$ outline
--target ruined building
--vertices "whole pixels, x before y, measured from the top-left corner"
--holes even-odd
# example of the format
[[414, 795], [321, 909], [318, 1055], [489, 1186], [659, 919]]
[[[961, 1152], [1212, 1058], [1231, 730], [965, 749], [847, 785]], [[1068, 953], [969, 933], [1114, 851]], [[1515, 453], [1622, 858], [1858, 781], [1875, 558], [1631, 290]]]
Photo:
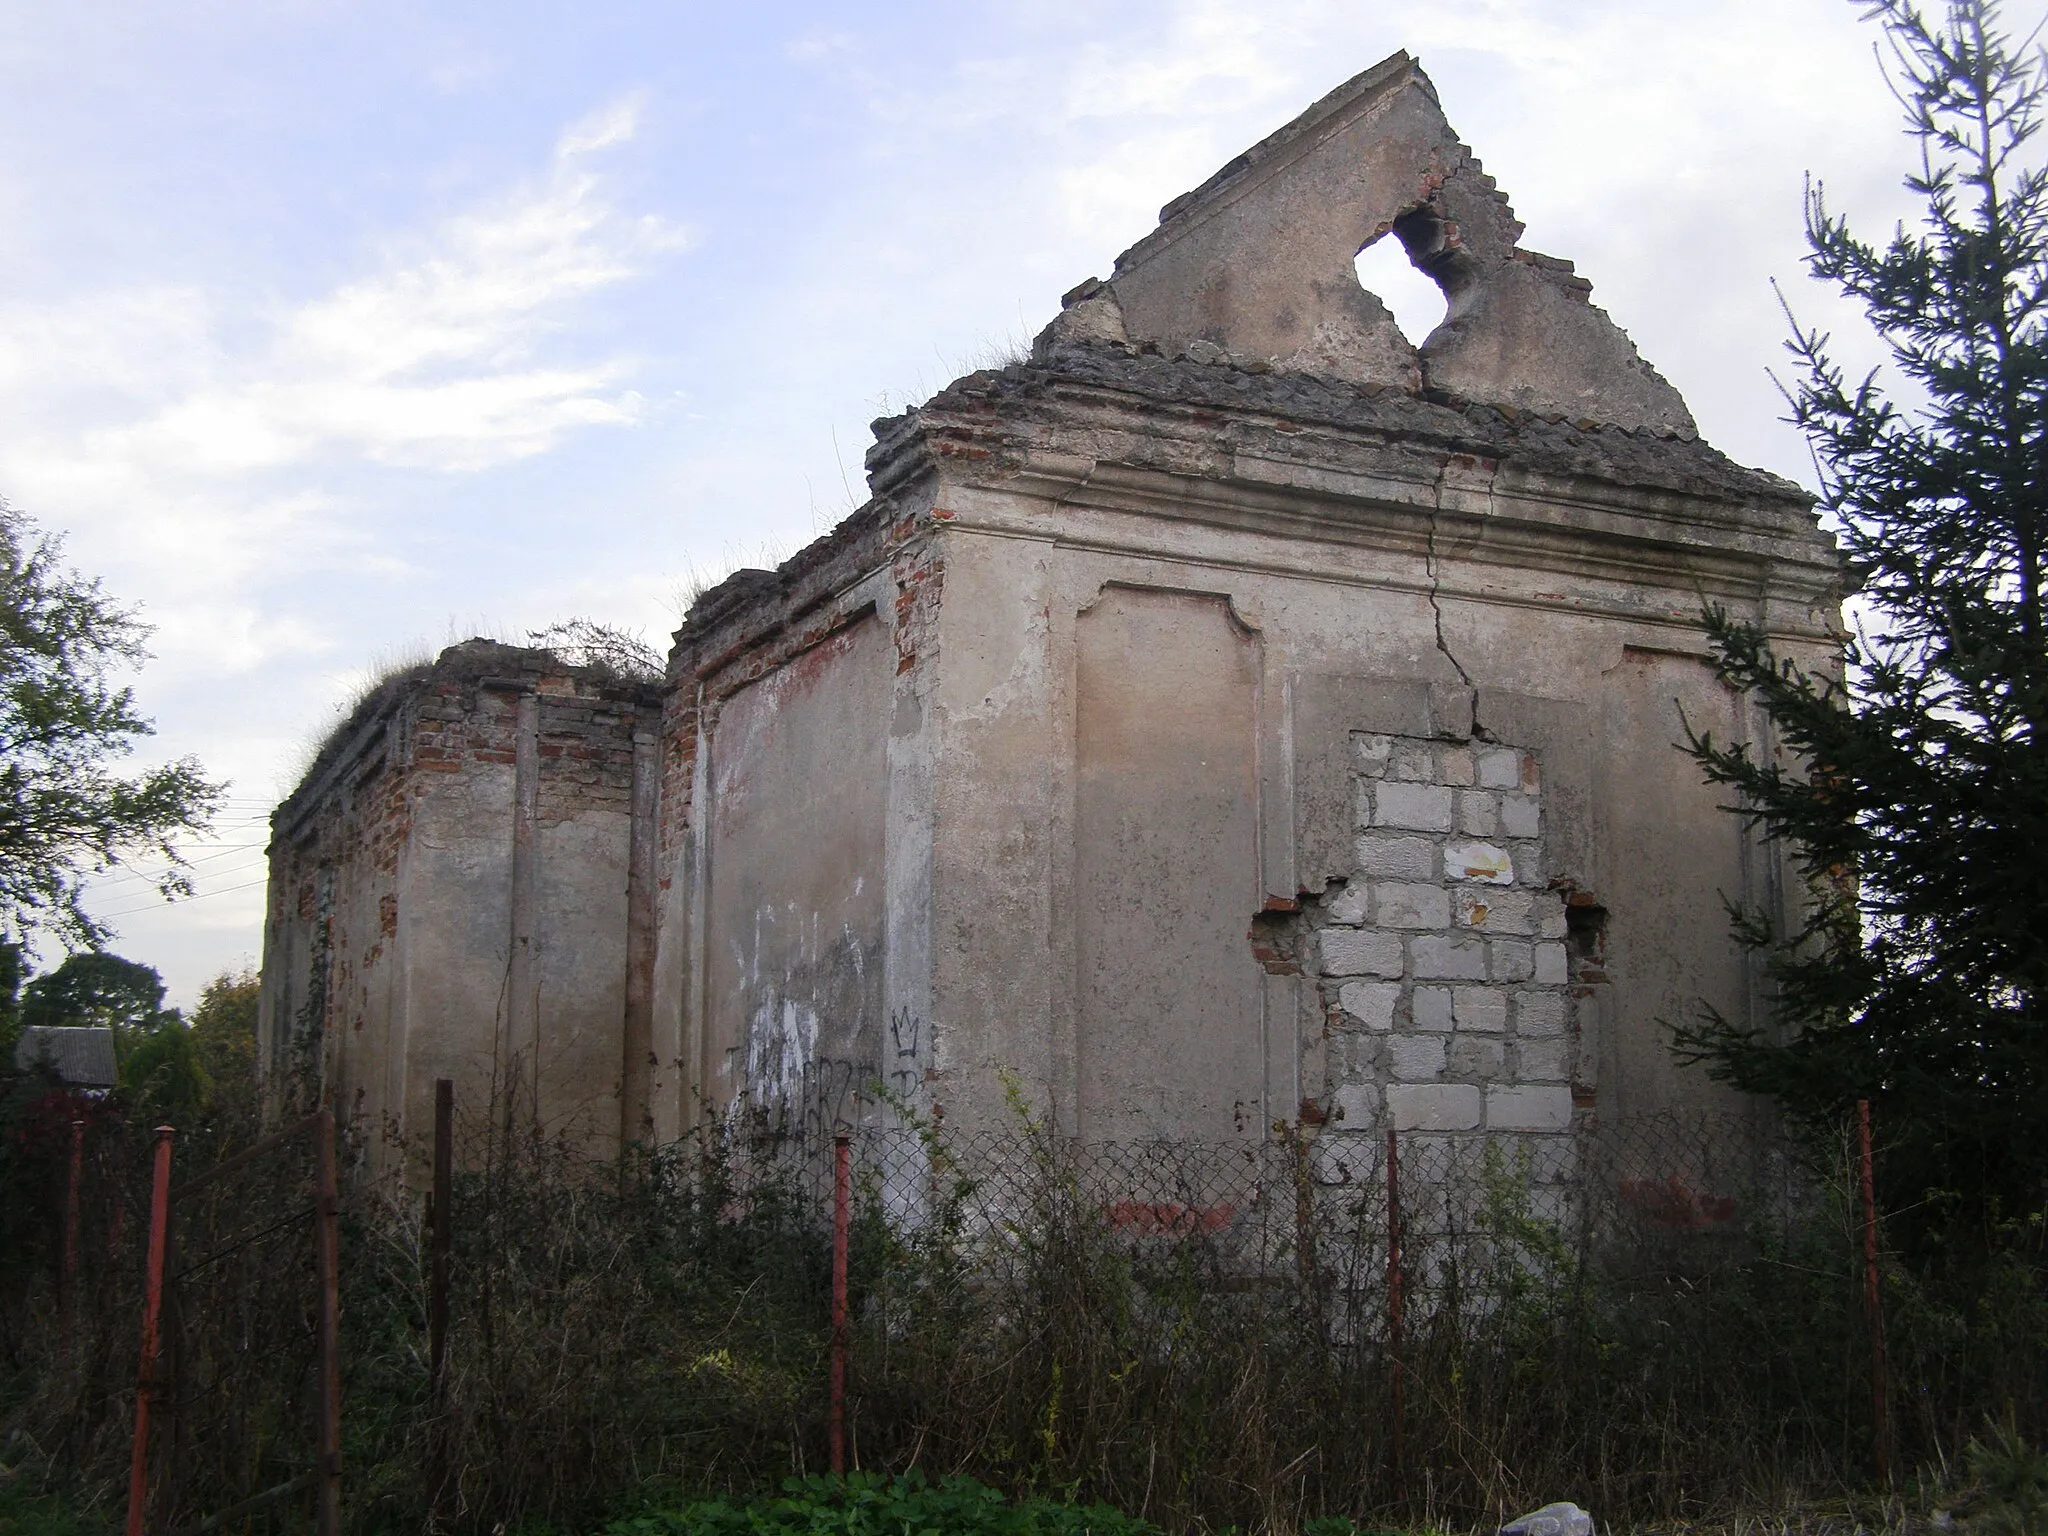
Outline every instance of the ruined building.
[[[1690, 725], [1769, 749], [1767, 719], [1715, 680], [1697, 622], [1706, 601], [1761, 618], [1785, 653], [1821, 666], [1833, 655], [1844, 569], [1798, 487], [1722, 457], [1565, 261], [1523, 250], [1508, 201], [1452, 132], [1420, 67], [1399, 54], [1354, 79], [1173, 203], [1105, 278], [1075, 287], [1025, 362], [969, 376], [874, 430], [867, 505], [775, 571], [741, 570], [695, 602], [657, 685], [481, 643], [456, 648], [367, 701], [276, 817], [262, 998], [266, 1060], [316, 1071], [344, 1109], [417, 1133], [441, 1074], [471, 1103], [494, 1092], [541, 1125], [664, 1139], [740, 1105], [798, 1127], [874, 1122], [941, 1105], [953, 1127], [1003, 1118], [1004, 1069], [1058, 1126], [1086, 1140], [1257, 1138], [1288, 1121], [1332, 1140], [1394, 1127], [1544, 1137], [1724, 1093], [1671, 1059], [1662, 1026], [1706, 1004], [1758, 1018], [1761, 983], [1727, 933], [1723, 896], [1783, 907], [1782, 871], [1673, 746]], [[1393, 238], [1448, 297], [1448, 317], [1417, 350], [1354, 275], [1359, 250]]]

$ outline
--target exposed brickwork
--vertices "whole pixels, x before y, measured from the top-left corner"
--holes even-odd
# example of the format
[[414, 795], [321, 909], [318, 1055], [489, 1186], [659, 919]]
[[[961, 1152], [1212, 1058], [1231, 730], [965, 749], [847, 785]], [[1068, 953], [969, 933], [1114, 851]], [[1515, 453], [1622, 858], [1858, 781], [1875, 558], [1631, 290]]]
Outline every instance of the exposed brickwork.
[[[693, 824], [692, 793], [700, 735], [725, 699], [821, 643], [872, 609], [889, 625], [898, 652], [898, 674], [909, 673], [934, 650], [942, 567], [930, 530], [946, 514], [918, 510], [914, 485], [871, 503], [774, 572], [742, 570], [698, 598], [676, 636], [662, 716], [661, 867], [664, 889], [674, 880], [681, 844]], [[884, 567], [890, 572], [887, 592], [870, 603], [849, 595]]]
[[539, 776], [538, 817], [543, 825], [565, 821], [589, 809], [600, 808], [631, 814], [634, 730], [644, 720], [651, 725], [655, 716], [645, 705], [609, 699], [593, 689], [565, 695], [543, 690], [539, 710]]
[[482, 769], [504, 772], [515, 765], [520, 696], [539, 696], [537, 816], [542, 827], [597, 810], [631, 813], [634, 733], [658, 719], [659, 686], [571, 665], [545, 652], [473, 641], [382, 683], [330, 738], [299, 787], [273, 815], [269, 917], [266, 936], [265, 1061], [270, 1071], [318, 1069], [327, 1091], [344, 1113], [359, 1109], [384, 1068], [376, 1042], [351, 1048], [350, 1037], [376, 1033], [379, 996], [403, 924], [426, 914], [405, 912], [398, 883], [420, 803], [438, 780]]

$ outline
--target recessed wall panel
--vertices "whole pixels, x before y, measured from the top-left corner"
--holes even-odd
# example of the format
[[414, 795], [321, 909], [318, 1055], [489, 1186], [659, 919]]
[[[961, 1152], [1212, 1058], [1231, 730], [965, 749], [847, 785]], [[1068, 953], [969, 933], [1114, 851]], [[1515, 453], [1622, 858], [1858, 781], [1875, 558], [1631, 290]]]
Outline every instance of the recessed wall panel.
[[888, 717], [895, 653], [879, 620], [869, 615], [735, 694], [721, 705], [711, 742], [707, 912], [699, 1090], [715, 1113], [741, 1102], [780, 1124], [820, 1131], [856, 1115], [855, 1103], [881, 1076]]
[[1076, 1128], [1084, 1139], [1213, 1139], [1262, 1134], [1266, 1118], [1260, 985], [1246, 932], [1259, 903], [1256, 729], [1260, 664], [1257, 640], [1235, 620], [1224, 598], [1112, 587], [1078, 619], [1075, 905], [1077, 975]]

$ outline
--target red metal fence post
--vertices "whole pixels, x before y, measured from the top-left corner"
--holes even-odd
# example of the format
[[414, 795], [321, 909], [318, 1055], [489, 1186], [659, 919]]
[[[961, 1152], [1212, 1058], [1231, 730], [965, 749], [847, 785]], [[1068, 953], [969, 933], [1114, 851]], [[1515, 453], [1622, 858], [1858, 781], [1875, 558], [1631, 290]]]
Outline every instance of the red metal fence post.
[[126, 1536], [143, 1536], [148, 1496], [148, 1450], [149, 1424], [159, 1340], [158, 1334], [168, 1233], [173, 1127], [156, 1127], [150, 1227], [147, 1252], [145, 1302], [137, 1380], [137, 1395], [132, 1449]]
[[834, 1200], [829, 1404], [828, 1421], [831, 1472], [842, 1475], [846, 1469], [845, 1387], [846, 1379], [848, 1288], [848, 1245], [850, 1218], [850, 1137], [842, 1132], [834, 1136]]
[[76, 1322], [76, 1290], [79, 1260], [79, 1234], [85, 1121], [75, 1117], [71, 1122], [71, 1139], [64, 1218], [60, 1303], [60, 1328], [64, 1351], [69, 1352]]
[[316, 1128], [316, 1247], [319, 1287], [319, 1460], [317, 1466], [316, 1528], [320, 1536], [339, 1536], [341, 1485], [338, 1183], [333, 1112], [322, 1110]]
[[1862, 1213], [1865, 1304], [1870, 1333], [1874, 1451], [1879, 1482], [1888, 1486], [1891, 1482], [1886, 1387], [1886, 1362], [1880, 1296], [1870, 1108], [1868, 1099], [1860, 1099], [1857, 1106], [1858, 1149]]
[[1403, 1282], [1402, 1223], [1399, 1184], [1398, 1132], [1390, 1125], [1386, 1138], [1387, 1230], [1387, 1304], [1388, 1344], [1391, 1367], [1390, 1396], [1393, 1476], [1397, 1497], [1405, 1497], [1404, 1452]]

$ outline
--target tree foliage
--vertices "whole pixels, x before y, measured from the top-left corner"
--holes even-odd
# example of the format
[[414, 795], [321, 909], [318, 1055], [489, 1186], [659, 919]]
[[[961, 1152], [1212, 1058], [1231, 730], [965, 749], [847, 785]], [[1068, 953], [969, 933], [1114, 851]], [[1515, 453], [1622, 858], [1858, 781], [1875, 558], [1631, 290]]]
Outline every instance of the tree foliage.
[[1907, 0], [1885, 0], [1865, 13], [1881, 22], [1920, 163], [1905, 182], [1919, 201], [1919, 219], [1878, 243], [1858, 237], [1811, 186], [1806, 207], [1810, 271], [1859, 303], [1888, 351], [1891, 372], [1849, 377], [1824, 334], [1794, 326], [1791, 416], [1813, 447], [1825, 506], [1860, 579], [1867, 613], [1839, 679], [1804, 670], [1776, 653], [1761, 627], [1716, 608], [1706, 620], [1723, 678], [1752, 694], [1773, 721], [1782, 756], [1695, 735], [1691, 746], [1710, 779], [1739, 791], [1740, 810], [1795, 850], [1812, 892], [1803, 927], [1785, 933], [1754, 912], [1740, 914], [1740, 935], [1769, 951], [1780, 1002], [1777, 1032], [1753, 1032], [1715, 1015], [1679, 1032], [1681, 1049], [1745, 1089], [1770, 1094], [1807, 1121], [1829, 1120], [1862, 1096], [1874, 1102], [1893, 1198], [1928, 1212], [1958, 1200], [1984, 1216], [2037, 1206], [2048, 1180], [2048, 806], [2048, 226], [2048, 181], [2038, 163], [2044, 60], [2003, 34], [1991, 0], [1955, 0], [1937, 26]]
[[107, 934], [81, 907], [83, 878], [140, 857], [157, 855], [172, 867], [157, 883], [166, 896], [187, 893], [173, 842], [177, 834], [203, 830], [221, 792], [191, 759], [124, 776], [109, 765], [154, 729], [115, 674], [144, 660], [145, 627], [93, 580], [63, 566], [61, 540], [38, 531], [24, 515], [0, 502], [0, 914], [21, 934], [45, 929], [69, 944], [98, 945]]
[[252, 1094], [256, 1084], [257, 1046], [257, 1017], [260, 980], [255, 970], [223, 972], [205, 986], [190, 1019], [190, 1033], [211, 1093], [231, 1096]]
[[[103, 951], [72, 953], [54, 971], [27, 981], [14, 1012], [19, 1024], [58, 1027], [103, 1027], [113, 1029], [119, 1074], [117, 1103], [132, 1117], [147, 1122], [166, 1120], [186, 1129], [226, 1108], [231, 1113], [248, 1108], [256, 1092], [256, 1019], [259, 979], [252, 969], [224, 972], [207, 983], [189, 1021], [174, 1007], [164, 1007], [165, 986], [156, 968]], [[0, 1002], [4, 1002], [9, 952], [0, 946]], [[10, 1076], [12, 1041], [0, 1067], [0, 1081]]]
[[154, 1029], [163, 1017], [164, 983], [155, 968], [102, 951], [71, 954], [54, 971], [30, 980], [22, 990], [22, 1023], [31, 1026], [69, 1026], [94, 1025], [114, 1028], [118, 1037], [123, 1031], [138, 1032]]

